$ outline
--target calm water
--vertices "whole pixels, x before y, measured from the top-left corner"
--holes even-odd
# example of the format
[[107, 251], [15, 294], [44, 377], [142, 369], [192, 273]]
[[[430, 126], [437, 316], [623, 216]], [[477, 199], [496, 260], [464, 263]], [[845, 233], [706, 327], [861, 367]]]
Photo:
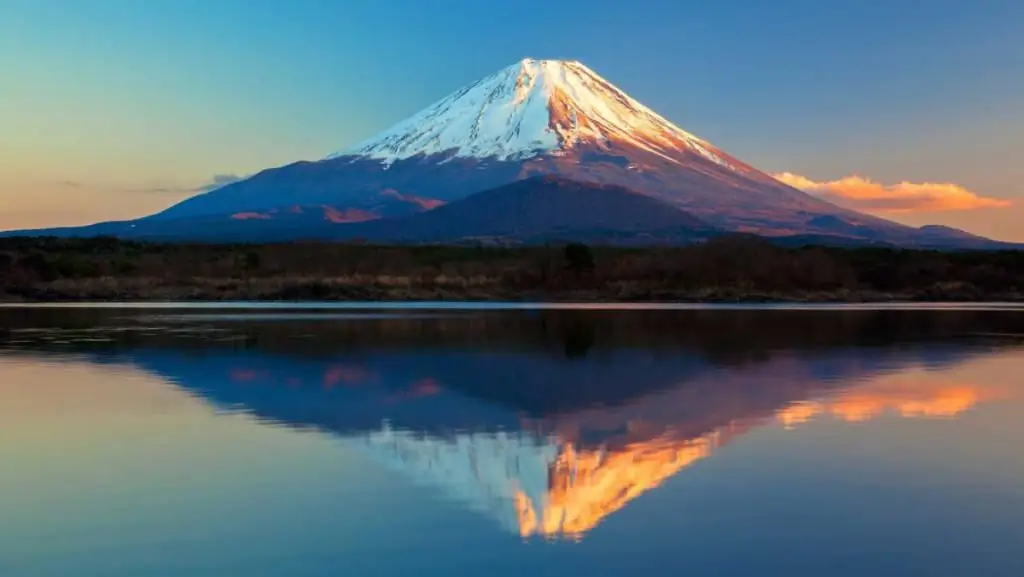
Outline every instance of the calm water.
[[1016, 576], [1024, 573], [1024, 313], [1006, 305], [922, 310], [870, 307], [809, 310], [685, 307], [678, 310], [537, 310], [339, 307], [324, 311], [310, 305], [291, 310], [149, 307], [0, 308], [0, 576], [513, 576], [698, 575], [759, 576], [883, 575]]

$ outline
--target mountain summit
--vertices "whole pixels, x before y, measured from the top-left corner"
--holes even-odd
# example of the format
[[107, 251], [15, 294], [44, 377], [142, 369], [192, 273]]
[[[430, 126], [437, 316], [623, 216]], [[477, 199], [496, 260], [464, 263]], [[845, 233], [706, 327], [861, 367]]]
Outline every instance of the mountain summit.
[[681, 129], [631, 97], [577, 61], [525, 59], [452, 94], [381, 134], [327, 158], [354, 157], [379, 159], [386, 164], [418, 155], [446, 154], [457, 157], [490, 158], [501, 160], [521, 160], [544, 154], [559, 155], [582, 144], [617, 144], [636, 147], [671, 161], [680, 150], [693, 152], [723, 166], [730, 164], [707, 143]]
[[[192, 197], [158, 214], [127, 223], [109, 223], [48, 233], [71, 235], [107, 234], [139, 238], [230, 240], [344, 239], [369, 238], [382, 242], [440, 242], [487, 239], [508, 242], [585, 239], [595, 242], [689, 242], [723, 230], [797, 238], [798, 242], [886, 243], [907, 245], [960, 246], [990, 243], [934, 229], [923, 231], [843, 208], [784, 184], [668, 121], [578, 61], [525, 59], [462, 88], [372, 138], [315, 162], [301, 162], [263, 171], [247, 179]], [[427, 215], [443, 207], [442, 215]]]

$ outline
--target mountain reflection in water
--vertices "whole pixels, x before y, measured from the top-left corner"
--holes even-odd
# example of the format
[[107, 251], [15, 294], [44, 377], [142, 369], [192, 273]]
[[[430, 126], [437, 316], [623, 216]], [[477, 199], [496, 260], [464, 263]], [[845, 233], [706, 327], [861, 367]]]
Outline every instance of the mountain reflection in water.
[[647, 313], [578, 312], [508, 313], [331, 321], [215, 320], [103, 316], [93, 312], [36, 313], [9, 323], [2, 346], [11, 354], [128, 364], [157, 376], [220, 409], [245, 413], [264, 423], [325, 432], [418, 482], [436, 487], [454, 500], [493, 519], [506, 530], [525, 537], [580, 539], [615, 511], [754, 429], [775, 424], [792, 429], [821, 417], [856, 423], [888, 415], [904, 418], [948, 418], [1012, 393], [982, 384], [950, 380], [940, 369], [1018, 346], [1022, 327], [1014, 315], [979, 312], [912, 313], [887, 310], [838, 313], [762, 311]]

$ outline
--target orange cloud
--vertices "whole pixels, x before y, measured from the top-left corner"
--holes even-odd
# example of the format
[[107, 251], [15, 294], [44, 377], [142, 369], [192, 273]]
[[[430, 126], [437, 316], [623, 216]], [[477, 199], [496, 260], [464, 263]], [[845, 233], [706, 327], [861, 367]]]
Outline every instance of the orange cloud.
[[772, 175], [778, 180], [793, 187], [848, 207], [870, 211], [891, 212], [969, 210], [1010, 206], [1012, 202], [1002, 199], [984, 197], [959, 185], [951, 183], [919, 183], [903, 182], [891, 185], [882, 184], [860, 176], [850, 176], [831, 181], [815, 181], [804, 176], [787, 172]]

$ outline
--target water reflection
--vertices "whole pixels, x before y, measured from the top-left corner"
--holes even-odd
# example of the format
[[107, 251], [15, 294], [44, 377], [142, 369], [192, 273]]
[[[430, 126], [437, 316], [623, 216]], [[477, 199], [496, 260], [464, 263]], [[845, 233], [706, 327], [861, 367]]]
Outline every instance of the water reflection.
[[825, 314], [761, 311], [604, 314], [558, 312], [447, 316], [308, 318], [274, 320], [265, 316], [179, 317], [160, 325], [153, 316], [19, 311], [3, 336], [4, 349], [19, 358], [86, 361], [100, 365], [127, 365], [156, 376], [222, 411], [246, 413], [266, 424], [329, 433], [347, 446], [485, 516], [507, 532], [526, 538], [581, 539], [616, 511], [755, 429], [779, 425], [792, 430], [822, 418], [858, 424], [876, 418], [952, 418], [980, 404], [1009, 398], [1011, 391], [946, 376], [949, 369], [970, 360], [1018, 348], [1024, 325], [1012, 315], [975, 311], [922, 314], [876, 311]]
[[982, 402], [996, 400], [1007, 395], [1007, 391], [975, 384], [942, 382], [941, 378], [935, 377], [936, 380], [911, 380], [894, 378], [853, 387], [837, 394], [832, 398], [797, 402], [779, 412], [778, 419], [789, 428], [804, 423], [819, 415], [829, 415], [847, 422], [862, 422], [877, 417], [887, 411], [906, 418], [944, 418], [954, 417]]

